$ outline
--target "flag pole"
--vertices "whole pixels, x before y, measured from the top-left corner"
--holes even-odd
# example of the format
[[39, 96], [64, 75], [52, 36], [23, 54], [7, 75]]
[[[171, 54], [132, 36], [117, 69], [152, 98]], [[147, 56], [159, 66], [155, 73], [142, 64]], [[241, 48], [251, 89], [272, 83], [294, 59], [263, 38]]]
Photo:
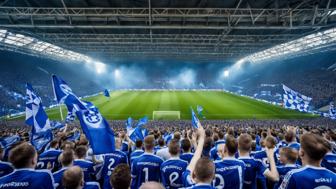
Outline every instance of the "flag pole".
[[[64, 118], [63, 117], [62, 108], [57, 99], [55, 90], [53, 78], [52, 79], [52, 85], [53, 89], [54, 97], [58, 103], [60, 114], [62, 122]], [[52, 77], [54, 76], [53, 74]]]

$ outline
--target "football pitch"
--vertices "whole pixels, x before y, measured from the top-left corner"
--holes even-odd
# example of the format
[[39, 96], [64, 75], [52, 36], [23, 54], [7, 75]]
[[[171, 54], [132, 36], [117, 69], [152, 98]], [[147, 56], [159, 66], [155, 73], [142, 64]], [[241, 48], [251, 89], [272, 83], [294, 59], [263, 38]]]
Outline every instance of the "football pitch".
[[[313, 117], [313, 114], [306, 114], [295, 111], [285, 109], [281, 107], [262, 102], [246, 97], [244, 97], [221, 91], [167, 91], [117, 91], [111, 92], [109, 98], [102, 95], [93, 96], [84, 100], [90, 101], [97, 107], [106, 119], [111, 120], [125, 120], [130, 116], [136, 119], [147, 115], [149, 119], [153, 119], [153, 111], [179, 111], [181, 120], [191, 119], [190, 106], [196, 111], [196, 106], [201, 105], [204, 109], [203, 114], [206, 119], [296, 119]], [[60, 115], [59, 108], [55, 108], [47, 111], [50, 119], [60, 119]], [[66, 116], [67, 111], [64, 105], [62, 108], [63, 115]]]

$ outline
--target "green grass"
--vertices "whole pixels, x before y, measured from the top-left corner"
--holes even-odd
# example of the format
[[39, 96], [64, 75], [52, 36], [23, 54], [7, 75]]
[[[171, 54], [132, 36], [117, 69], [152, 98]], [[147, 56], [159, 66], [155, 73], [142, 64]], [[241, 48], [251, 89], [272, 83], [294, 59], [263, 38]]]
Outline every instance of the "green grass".
[[[281, 107], [254, 100], [247, 97], [238, 96], [230, 93], [217, 91], [115, 91], [110, 94], [110, 98], [100, 95], [88, 98], [86, 100], [90, 101], [99, 108], [104, 117], [110, 120], [123, 120], [130, 116], [137, 119], [146, 115], [151, 119], [153, 111], [161, 110], [162, 111], [181, 111], [181, 119], [190, 119], [191, 115], [190, 110], [191, 105], [195, 110], [197, 105], [203, 106], [206, 119], [289, 119], [297, 119], [314, 117], [313, 115], [285, 109]], [[60, 119], [60, 115], [59, 108], [47, 110], [50, 119]], [[66, 115], [67, 111], [63, 105], [63, 115]]]

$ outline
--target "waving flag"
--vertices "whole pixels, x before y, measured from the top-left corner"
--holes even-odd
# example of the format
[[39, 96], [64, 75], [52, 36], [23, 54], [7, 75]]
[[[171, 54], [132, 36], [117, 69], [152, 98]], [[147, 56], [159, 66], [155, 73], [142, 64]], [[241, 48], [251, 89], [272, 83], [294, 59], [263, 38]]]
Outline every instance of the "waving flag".
[[20, 136], [18, 135], [14, 135], [12, 136], [4, 137], [0, 138], [0, 145], [3, 149], [7, 149], [8, 148], [12, 145], [19, 141], [20, 141]]
[[144, 117], [139, 119], [137, 125], [137, 127], [140, 127], [146, 124], [147, 124], [148, 120], [148, 118], [149, 117], [145, 116]]
[[173, 134], [167, 133], [165, 133], [163, 138], [166, 144], [167, 144], [171, 141], [169, 140], [172, 140], [173, 136]]
[[39, 151], [40, 150], [51, 141], [53, 137], [52, 135], [50, 122], [46, 113], [43, 108], [42, 102], [40, 97], [38, 97], [36, 93], [34, 91], [31, 85], [27, 83], [26, 86], [27, 95], [26, 102], [26, 124], [32, 126], [31, 135], [31, 142], [34, 147]]
[[98, 110], [98, 109], [94, 107], [91, 103], [85, 102], [88, 108], [84, 109], [80, 109], [79, 107], [75, 106], [76, 110], [76, 114], [79, 120], [82, 127], [84, 133], [86, 137], [89, 141], [95, 155], [110, 153], [111, 153], [116, 150], [115, 149], [115, 143], [114, 134], [107, 122], [102, 116]]
[[52, 121], [50, 122], [51, 126], [51, 129], [54, 130], [59, 129], [63, 129], [65, 126], [66, 125], [62, 123], [57, 121]]
[[202, 106], [198, 105], [197, 106], [197, 111], [198, 115], [202, 118], [206, 118], [205, 117], [203, 114], [203, 110], [204, 110]]
[[78, 131], [76, 131], [70, 135], [70, 136], [66, 139], [74, 142], [80, 139], [80, 132]]
[[138, 140], [144, 140], [144, 137], [142, 131], [140, 127], [137, 127], [133, 128], [129, 128], [127, 131], [127, 133], [130, 139], [131, 140], [135, 143]]
[[330, 103], [329, 112], [329, 117], [334, 120], [336, 120], [336, 109], [334, 107], [334, 103], [332, 102]]
[[192, 123], [192, 125], [194, 128], [198, 128], [199, 119], [197, 117], [193, 109], [191, 108]]
[[133, 119], [130, 117], [126, 120], [125, 126], [126, 124], [126, 130], [128, 130], [132, 128]]
[[283, 96], [284, 106], [284, 107], [288, 109], [298, 110], [302, 112], [308, 112], [309, 105], [312, 99], [313, 98], [308, 97], [297, 92], [291, 89], [284, 85], [283, 84], [283, 89], [285, 93]]
[[104, 96], [106, 97], [110, 97], [109, 91], [106, 89], [104, 91]]

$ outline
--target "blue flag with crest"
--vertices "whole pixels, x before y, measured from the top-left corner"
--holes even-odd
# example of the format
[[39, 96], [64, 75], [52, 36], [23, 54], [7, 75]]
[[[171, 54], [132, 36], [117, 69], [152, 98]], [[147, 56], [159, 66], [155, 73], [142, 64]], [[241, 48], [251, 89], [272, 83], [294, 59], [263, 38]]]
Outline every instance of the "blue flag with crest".
[[82, 129], [86, 137], [90, 142], [93, 152], [96, 155], [102, 154], [111, 153], [116, 150], [115, 149], [115, 144], [114, 133], [110, 127], [108, 123], [102, 116], [96, 107], [93, 106], [92, 103], [86, 102], [83, 103], [87, 106], [86, 107], [85, 109], [81, 109], [75, 105], [77, 118], [78, 118], [82, 127]]
[[31, 126], [32, 127], [31, 134], [31, 142], [34, 147], [39, 151], [49, 143], [53, 138], [50, 122], [48, 117], [45, 111], [44, 111], [41, 98], [36, 94], [31, 85], [27, 83], [26, 86], [26, 91], [27, 95], [26, 100], [26, 124]]

